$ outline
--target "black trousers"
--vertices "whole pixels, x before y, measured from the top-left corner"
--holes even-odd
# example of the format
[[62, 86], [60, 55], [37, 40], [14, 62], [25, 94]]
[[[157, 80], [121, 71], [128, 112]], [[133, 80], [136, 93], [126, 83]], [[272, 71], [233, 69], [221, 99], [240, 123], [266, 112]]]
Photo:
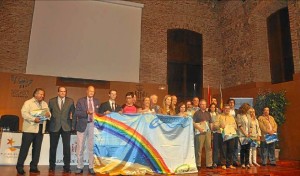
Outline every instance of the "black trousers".
[[39, 161], [41, 148], [43, 137], [42, 130], [43, 126], [41, 123], [39, 126], [39, 132], [37, 133], [31, 133], [23, 132], [22, 137], [22, 141], [18, 158], [17, 165], [16, 167], [18, 168], [22, 168], [24, 167], [24, 163], [27, 157], [30, 146], [32, 143], [32, 160], [30, 163], [30, 169], [37, 169], [37, 166]]
[[248, 165], [249, 163], [249, 157], [250, 147], [250, 143], [249, 143], [245, 145], [241, 145], [240, 158], [241, 164], [244, 165], [242, 164]]
[[49, 167], [55, 168], [56, 164], [56, 156], [57, 148], [60, 136], [61, 134], [62, 138], [63, 148], [63, 153], [64, 169], [70, 169], [70, 162], [71, 158], [70, 149], [70, 142], [71, 132], [69, 131], [65, 131], [61, 128], [58, 132], [50, 132], [50, 142], [49, 161]]
[[233, 156], [235, 140], [237, 138], [234, 138], [223, 142], [222, 148], [223, 146], [223, 152], [221, 154], [221, 165], [225, 165], [225, 163], [227, 167], [233, 164]]
[[223, 152], [223, 149], [222, 144], [223, 146], [223, 141], [222, 134], [220, 133], [213, 133], [213, 163], [217, 164], [217, 165], [221, 164], [220, 161], [220, 159], [219, 159], [222, 152]]

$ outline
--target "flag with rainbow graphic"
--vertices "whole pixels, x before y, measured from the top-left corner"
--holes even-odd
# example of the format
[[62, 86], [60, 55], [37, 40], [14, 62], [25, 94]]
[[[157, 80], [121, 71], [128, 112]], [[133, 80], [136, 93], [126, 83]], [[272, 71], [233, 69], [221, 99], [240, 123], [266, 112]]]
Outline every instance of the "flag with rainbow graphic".
[[191, 118], [186, 118], [148, 114], [127, 114], [127, 115], [115, 113], [112, 113], [104, 116], [96, 115], [94, 116], [95, 122], [94, 154], [95, 160], [94, 169], [96, 173], [115, 175], [141, 175], [158, 173], [163, 174], [171, 174], [192, 173], [197, 172], [195, 161], [194, 148], [194, 143], [193, 124]]

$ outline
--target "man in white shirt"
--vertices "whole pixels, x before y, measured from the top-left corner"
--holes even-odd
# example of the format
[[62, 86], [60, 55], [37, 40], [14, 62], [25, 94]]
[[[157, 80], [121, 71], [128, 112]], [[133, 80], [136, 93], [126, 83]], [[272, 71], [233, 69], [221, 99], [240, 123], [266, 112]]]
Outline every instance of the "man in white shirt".
[[23, 105], [21, 111], [22, 116], [24, 120], [23, 123], [23, 129], [22, 141], [19, 154], [17, 163], [16, 168], [19, 175], [25, 175], [24, 167], [24, 163], [27, 157], [29, 148], [32, 143], [32, 160], [30, 163], [30, 173], [40, 173], [37, 167], [39, 161], [41, 148], [43, 137], [43, 133], [45, 132], [46, 124], [46, 118], [50, 119], [51, 115], [49, 110], [48, 105], [44, 100], [45, 92], [42, 88], [36, 88], [33, 94], [33, 98], [29, 99]]

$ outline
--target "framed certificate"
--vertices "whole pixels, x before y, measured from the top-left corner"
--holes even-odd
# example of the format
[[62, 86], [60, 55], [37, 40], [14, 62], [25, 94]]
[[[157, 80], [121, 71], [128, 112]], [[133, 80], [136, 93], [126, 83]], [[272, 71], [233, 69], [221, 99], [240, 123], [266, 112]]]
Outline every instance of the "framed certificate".
[[50, 110], [47, 108], [43, 108], [45, 109], [39, 109], [31, 111], [30, 114], [35, 117], [41, 116], [45, 116], [45, 114]]
[[235, 125], [226, 125], [224, 129], [223, 130], [222, 134], [223, 138], [223, 141], [226, 141], [232, 139], [236, 137], [238, 137], [235, 129]]
[[[204, 132], [205, 132], [209, 131], [209, 127], [207, 122], [205, 121], [198, 123], [194, 123], [201, 128], [201, 130], [202, 128]], [[200, 134], [200, 132], [196, 127], [195, 129], [195, 135], [198, 134]]]
[[224, 134], [227, 135], [234, 135], [235, 134], [236, 136], [237, 133], [235, 127], [235, 125], [226, 125], [224, 129]]

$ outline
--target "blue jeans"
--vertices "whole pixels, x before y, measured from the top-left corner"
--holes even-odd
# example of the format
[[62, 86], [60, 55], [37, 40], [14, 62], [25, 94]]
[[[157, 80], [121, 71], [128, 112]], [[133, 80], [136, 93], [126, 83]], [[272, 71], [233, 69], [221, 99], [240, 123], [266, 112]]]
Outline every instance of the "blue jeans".
[[267, 164], [267, 160], [269, 157], [270, 163], [271, 164], [276, 164], [275, 153], [275, 142], [268, 144], [264, 141], [261, 141], [261, 154], [262, 164]]
[[237, 136], [235, 139], [234, 137], [234, 141], [233, 156], [233, 163], [236, 164], [239, 162], [239, 156], [238, 158], [239, 148], [239, 139]]

